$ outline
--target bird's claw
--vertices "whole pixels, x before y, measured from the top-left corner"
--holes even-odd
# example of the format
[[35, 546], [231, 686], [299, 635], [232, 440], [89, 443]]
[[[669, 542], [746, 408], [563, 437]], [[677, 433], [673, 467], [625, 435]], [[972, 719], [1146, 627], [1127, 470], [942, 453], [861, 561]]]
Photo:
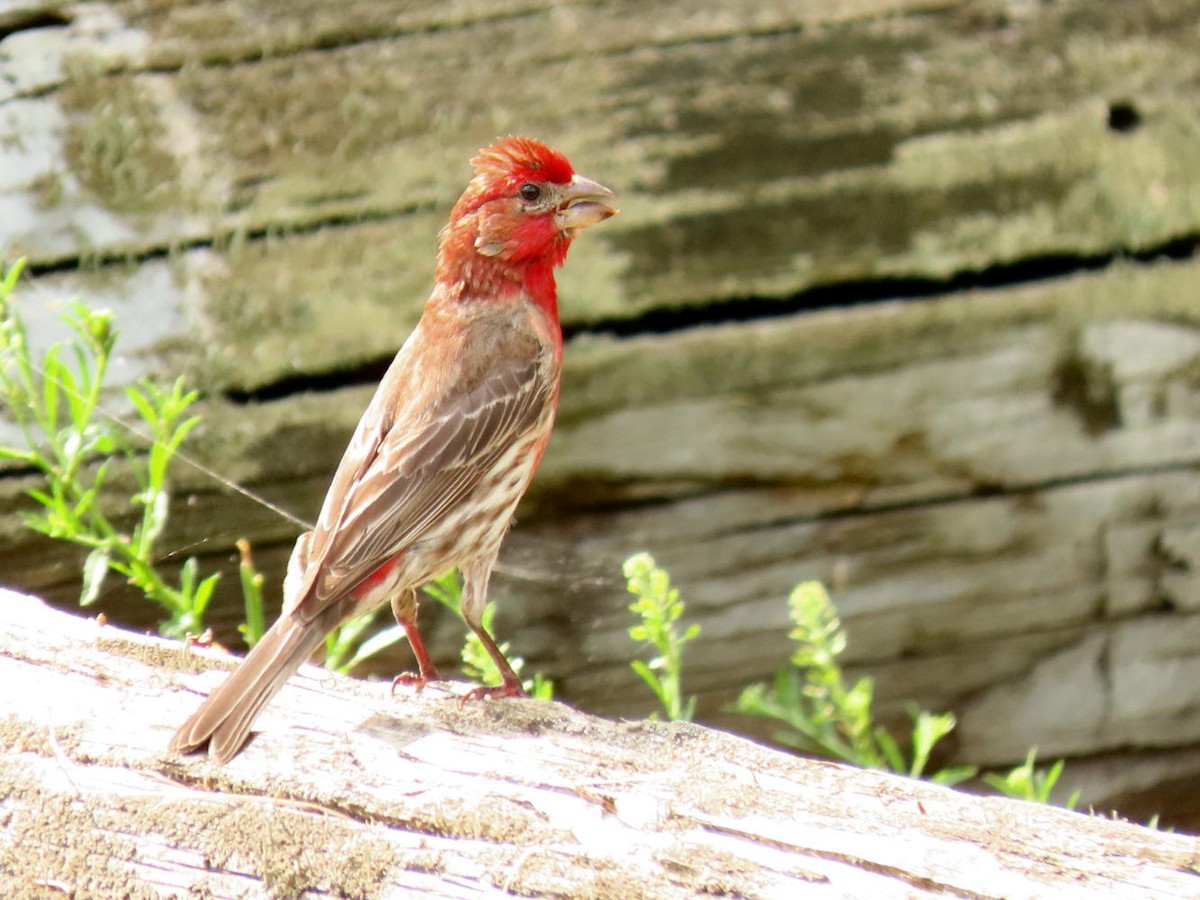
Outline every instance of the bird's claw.
[[506, 683], [499, 686], [479, 686], [469, 691], [460, 698], [460, 705], [465, 705], [469, 702], [484, 700], [523, 697], [527, 696], [525, 691], [519, 683]]
[[415, 688], [416, 692], [420, 694], [428, 683], [438, 680], [436, 674], [431, 677], [424, 674], [420, 674], [408, 672], [403, 672], [398, 674], [393, 678], [391, 686], [391, 693], [393, 697], [398, 686]]

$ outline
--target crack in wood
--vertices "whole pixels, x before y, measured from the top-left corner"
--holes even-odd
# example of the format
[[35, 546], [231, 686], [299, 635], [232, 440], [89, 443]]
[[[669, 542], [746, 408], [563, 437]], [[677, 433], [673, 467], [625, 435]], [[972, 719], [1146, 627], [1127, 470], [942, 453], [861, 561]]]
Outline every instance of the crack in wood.
[[[556, 7], [547, 5], [509, 11], [478, 13], [472, 18], [411, 22], [394, 26], [357, 29], [332, 29], [304, 34], [310, 40], [268, 52], [259, 47], [248, 47], [157, 63], [152, 60], [139, 65], [124, 61], [113, 62], [97, 75], [174, 75], [198, 69], [225, 69], [255, 65], [285, 56], [332, 53], [404, 39], [455, 31], [461, 31], [553, 15]], [[666, 39], [647, 33], [631, 32], [632, 39], [596, 52], [598, 57], [617, 57], [647, 50], [664, 50], [706, 44], [718, 44], [750, 38], [772, 38], [799, 34], [819, 28], [848, 28], [883, 19], [919, 18], [944, 12], [937, 2], [927, 6], [888, 12], [847, 13], [829, 20], [815, 18], [810, 21], [736, 28], [707, 34], [690, 33]], [[19, 10], [0, 15], [0, 41], [16, 32], [51, 27], [70, 27], [73, 19], [57, 10]], [[44, 96], [58, 90], [66, 81], [60, 81], [31, 92], [14, 95], [13, 99]], [[551, 63], [573, 59], [571, 54], [546, 54], [542, 60]]]
[[22, 32], [52, 28], [68, 27], [72, 22], [71, 18], [59, 10], [42, 8], [19, 8], [5, 13], [0, 13], [0, 42], [13, 35]]
[[[252, 66], [283, 57], [326, 54], [408, 38], [414, 38], [448, 31], [490, 26], [545, 15], [548, 8], [482, 14], [468, 21], [428, 21], [374, 30], [367, 33], [335, 29], [317, 33], [308, 44], [301, 43], [269, 52], [258, 46], [239, 48], [239, 52], [227, 50], [209, 55], [190, 56], [185, 59], [138, 64], [129, 60], [118, 60], [111, 62], [92, 74], [108, 76], [121, 75], [178, 75], [186, 71], [209, 69], [230, 69], [242, 66]], [[18, 10], [6, 15], [0, 14], [0, 40], [18, 32], [51, 27], [70, 27], [72, 19], [54, 10]], [[20, 92], [0, 103], [46, 96], [54, 93], [68, 83], [69, 79], [62, 79], [30, 91]]]
[[887, 877], [896, 879], [921, 890], [974, 900], [1004, 900], [1003, 895], [987, 894], [956, 886], [918, 875], [911, 871], [855, 855], [819, 849], [777, 839], [761, 833], [738, 828], [698, 816], [694, 819], [704, 830], [723, 835], [738, 838], [787, 852], [847, 865], [859, 870], [869, 871]]
[[610, 318], [563, 329], [566, 339], [581, 334], [623, 336], [670, 333], [689, 327], [782, 318], [800, 312], [868, 305], [881, 302], [933, 299], [974, 290], [1008, 288], [1061, 279], [1084, 273], [1099, 271], [1119, 262], [1145, 264], [1164, 259], [1179, 261], [1192, 258], [1200, 248], [1200, 233], [1184, 234], [1143, 250], [1116, 249], [1096, 254], [1054, 254], [1030, 257], [977, 270], [960, 271], [945, 278], [889, 278], [854, 280], [818, 285], [782, 299], [752, 296], [706, 302], [704, 306], [648, 310], [633, 319]]
[[[1140, 251], [1118, 250], [1092, 255], [1061, 254], [1029, 258], [976, 271], [962, 271], [945, 278], [892, 278], [845, 281], [813, 287], [782, 298], [759, 296], [732, 297], [696, 306], [651, 309], [629, 318], [607, 318], [562, 326], [565, 342], [588, 335], [626, 338], [677, 333], [696, 328], [788, 318], [802, 313], [888, 303], [937, 299], [974, 290], [995, 290], [1059, 280], [1121, 264], [1150, 264], [1164, 259], [1178, 261], [1190, 259], [1200, 248], [1200, 234], [1188, 234]], [[377, 383], [393, 358], [390, 352], [345, 369], [305, 372], [281, 378], [249, 389], [228, 389], [223, 398], [235, 404], [270, 402], [301, 393], [321, 393]], [[339, 218], [297, 227], [294, 232], [313, 232], [325, 227], [349, 227], [365, 217]], [[422, 211], [425, 207], [415, 207], [402, 213], [380, 213], [369, 220], [381, 221]], [[980, 484], [979, 493], [1004, 493], [1005, 486]], [[250, 240], [264, 239], [272, 230], [266, 227], [246, 236]], [[211, 242], [199, 241], [192, 246], [199, 248], [212, 246]], [[37, 275], [46, 272], [45, 267], [31, 267]], [[170, 251], [157, 250], [154, 255], [168, 255]], [[1088, 417], [1090, 427], [1098, 424]], [[1055, 397], [1065, 402], [1065, 395]]]
[[23, 272], [28, 278], [77, 272], [94, 273], [112, 269], [125, 270], [131, 265], [162, 259], [170, 259], [187, 252], [198, 250], [221, 250], [233, 242], [248, 243], [278, 239], [281, 235], [302, 236], [323, 231], [396, 220], [432, 210], [434, 205], [426, 203], [412, 203], [397, 207], [382, 209], [366, 209], [349, 214], [339, 214], [288, 224], [272, 223], [245, 229], [232, 228], [214, 234], [136, 248], [114, 248], [110, 250], [96, 250], [85, 257], [72, 255], [27, 262]]

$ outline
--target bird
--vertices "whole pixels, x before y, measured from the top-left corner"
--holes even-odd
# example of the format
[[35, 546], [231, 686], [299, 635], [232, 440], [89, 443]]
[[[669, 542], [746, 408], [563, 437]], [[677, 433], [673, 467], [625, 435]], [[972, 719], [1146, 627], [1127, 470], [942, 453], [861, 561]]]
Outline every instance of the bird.
[[176, 753], [207, 750], [210, 758], [223, 765], [241, 750], [260, 711], [339, 624], [388, 602], [409, 640], [420, 672], [396, 678], [419, 686], [439, 678], [417, 630], [418, 589], [457, 566], [463, 577], [461, 612], [503, 675], [501, 686], [473, 689], [464, 699], [521, 696], [522, 683], [482, 623], [489, 579], [517, 505], [529, 485], [549, 441], [559, 397], [563, 350], [555, 274], [579, 232], [616, 214], [615, 194], [597, 181], [576, 173], [564, 154], [533, 138], [512, 135], [495, 139], [471, 160], [473, 174], [439, 235], [434, 286], [416, 326], [397, 353], [360, 420], [333, 477], [314, 527], [298, 537], [287, 566], [282, 614], [233, 671], [179, 727], [168, 745]]

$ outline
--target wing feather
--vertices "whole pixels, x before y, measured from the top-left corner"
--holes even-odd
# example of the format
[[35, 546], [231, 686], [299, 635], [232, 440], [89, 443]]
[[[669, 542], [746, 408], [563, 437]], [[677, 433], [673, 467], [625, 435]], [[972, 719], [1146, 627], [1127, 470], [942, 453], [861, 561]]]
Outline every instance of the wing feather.
[[383, 563], [420, 539], [456, 505], [465, 499], [509, 447], [540, 425], [553, 398], [557, 376], [540, 353], [503, 353], [493, 347], [487, 369], [466, 374], [443, 390], [429, 413], [416, 417], [403, 407], [390, 417], [379, 401], [390, 394], [387, 378], [361, 421], [335, 477], [309, 548], [301, 591], [289, 601], [307, 618], [315, 616]]

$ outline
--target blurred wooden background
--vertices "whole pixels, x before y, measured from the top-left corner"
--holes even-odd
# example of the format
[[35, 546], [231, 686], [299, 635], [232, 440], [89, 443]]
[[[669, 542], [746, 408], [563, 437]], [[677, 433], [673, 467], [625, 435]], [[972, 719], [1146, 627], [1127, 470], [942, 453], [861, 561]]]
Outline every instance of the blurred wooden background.
[[[702, 721], [761, 732], [721, 708], [743, 687], [786, 664], [787, 591], [805, 577], [826, 580], [849, 628], [851, 673], [872, 675], [890, 715], [909, 701], [959, 713], [955, 760], [1010, 765], [1035, 744], [1043, 758], [1070, 757], [1063, 787], [1083, 789], [1084, 802], [1200, 829], [1200, 152], [1200, 8], [1186, 0], [932, 0], [621, 2], [191, 2], [156, 0], [83, 4], [0, 0], [0, 257], [31, 261], [20, 302], [41, 341], [68, 297], [112, 307], [122, 336], [119, 376], [183, 373], [204, 392], [204, 423], [189, 451], [211, 468], [310, 519], [372, 387], [415, 320], [430, 283], [436, 233], [468, 175], [467, 158], [497, 133], [525, 132], [560, 146], [581, 170], [619, 191], [623, 214], [580, 239], [559, 282], [568, 349], [559, 427], [493, 586], [501, 638], [558, 682], [560, 697], [596, 713], [643, 716], [653, 704], [632, 673], [620, 561], [646, 549], [671, 571], [703, 633], [688, 653], [685, 688], [699, 694]], [[170, 548], [231, 570], [233, 540], [248, 536], [274, 596], [295, 528], [201, 474], [181, 467]], [[73, 605], [81, 557], [24, 532], [13, 515], [25, 478], [0, 479], [0, 579]], [[113, 591], [100, 604], [112, 618], [150, 629], [152, 613]], [[462, 631], [430, 615], [437, 656], [453, 659]], [[226, 579], [216, 623], [228, 637], [239, 614], [235, 579]], [[380, 670], [410, 665], [402, 648]]]

